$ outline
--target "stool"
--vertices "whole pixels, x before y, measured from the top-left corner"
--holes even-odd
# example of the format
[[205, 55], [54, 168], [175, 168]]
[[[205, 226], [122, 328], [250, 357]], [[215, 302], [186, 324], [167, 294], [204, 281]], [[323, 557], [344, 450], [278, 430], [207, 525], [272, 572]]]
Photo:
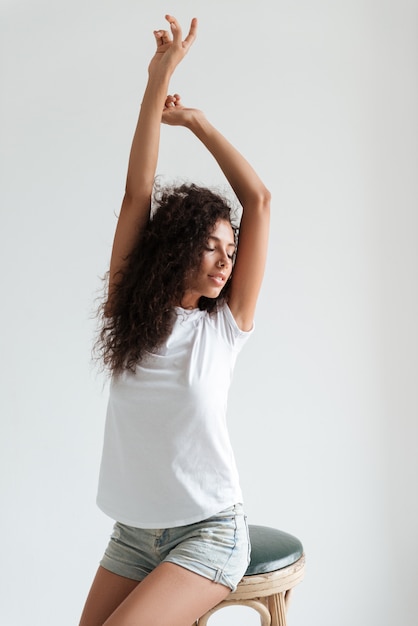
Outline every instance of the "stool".
[[287, 626], [286, 613], [289, 603], [291, 591], [304, 577], [305, 558], [301, 542], [295, 537], [282, 531], [267, 527], [254, 525], [249, 525], [249, 530], [251, 546], [251, 560], [243, 578], [238, 585], [237, 589], [229, 594], [226, 599], [210, 610], [197, 621], [197, 626], [206, 626], [209, 619], [213, 614], [223, 607], [241, 605], [250, 607], [259, 613], [261, 621], [261, 626]]

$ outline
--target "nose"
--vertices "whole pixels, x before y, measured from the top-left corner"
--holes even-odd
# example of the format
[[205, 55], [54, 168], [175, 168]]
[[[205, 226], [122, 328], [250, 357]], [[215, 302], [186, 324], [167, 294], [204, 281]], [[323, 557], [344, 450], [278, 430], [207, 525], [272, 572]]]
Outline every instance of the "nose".
[[227, 254], [222, 254], [222, 256], [218, 259], [217, 263], [218, 267], [224, 267], [228, 264], [230, 260]]

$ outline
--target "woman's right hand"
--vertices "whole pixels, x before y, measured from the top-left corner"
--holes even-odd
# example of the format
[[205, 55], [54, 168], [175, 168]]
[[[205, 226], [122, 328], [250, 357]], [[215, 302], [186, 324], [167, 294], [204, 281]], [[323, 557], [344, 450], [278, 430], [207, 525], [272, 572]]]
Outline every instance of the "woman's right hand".
[[148, 70], [150, 76], [162, 70], [167, 71], [171, 74], [187, 53], [196, 38], [197, 28], [197, 19], [193, 17], [188, 34], [184, 40], [182, 38], [182, 30], [176, 18], [170, 15], [166, 15], [165, 18], [170, 24], [171, 36], [169, 31], [165, 30], [158, 30], [154, 31], [157, 49], [149, 65]]
[[179, 94], [176, 94], [167, 96], [162, 114], [162, 122], [169, 125], [178, 126], [191, 127], [191, 126], [195, 120], [204, 118], [204, 114], [201, 110], [193, 108], [184, 107]]

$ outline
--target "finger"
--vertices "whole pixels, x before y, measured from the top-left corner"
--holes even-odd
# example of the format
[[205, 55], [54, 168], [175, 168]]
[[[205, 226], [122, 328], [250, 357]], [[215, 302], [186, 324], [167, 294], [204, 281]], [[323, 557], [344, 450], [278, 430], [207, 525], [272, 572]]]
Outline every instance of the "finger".
[[179, 23], [175, 17], [170, 15], [166, 15], [165, 17], [168, 22], [169, 22], [174, 44], [181, 45], [182, 39], [182, 31]]
[[160, 46], [171, 42], [171, 39], [169, 33], [165, 30], [162, 29], [154, 31], [154, 35], [156, 40], [157, 46]]
[[175, 106], [176, 99], [175, 96], [168, 95], [165, 102], [165, 107], [167, 108], [173, 106]]
[[189, 32], [184, 41], [184, 44], [188, 47], [190, 47], [196, 38], [197, 34], [197, 30], [198, 22], [197, 18], [193, 18], [191, 21], [191, 25], [189, 31]]
[[175, 106], [182, 106], [181, 97], [180, 95], [176, 93], [176, 94], [173, 95], [174, 102]]

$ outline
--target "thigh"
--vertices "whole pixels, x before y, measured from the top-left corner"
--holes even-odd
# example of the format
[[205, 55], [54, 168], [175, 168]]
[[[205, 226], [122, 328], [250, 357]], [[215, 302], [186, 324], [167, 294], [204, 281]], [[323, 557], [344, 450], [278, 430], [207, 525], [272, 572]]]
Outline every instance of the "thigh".
[[126, 598], [105, 622], [103, 626], [131, 626], [135, 624], [142, 626], [187, 626], [193, 623], [206, 612], [229, 595], [230, 589], [224, 585], [213, 582], [202, 576], [173, 563], [163, 562], [144, 579]]
[[120, 576], [109, 571], [100, 566], [97, 572], [88, 596], [82, 615], [80, 622], [80, 626], [103, 626], [107, 619], [138, 585], [138, 581]]

